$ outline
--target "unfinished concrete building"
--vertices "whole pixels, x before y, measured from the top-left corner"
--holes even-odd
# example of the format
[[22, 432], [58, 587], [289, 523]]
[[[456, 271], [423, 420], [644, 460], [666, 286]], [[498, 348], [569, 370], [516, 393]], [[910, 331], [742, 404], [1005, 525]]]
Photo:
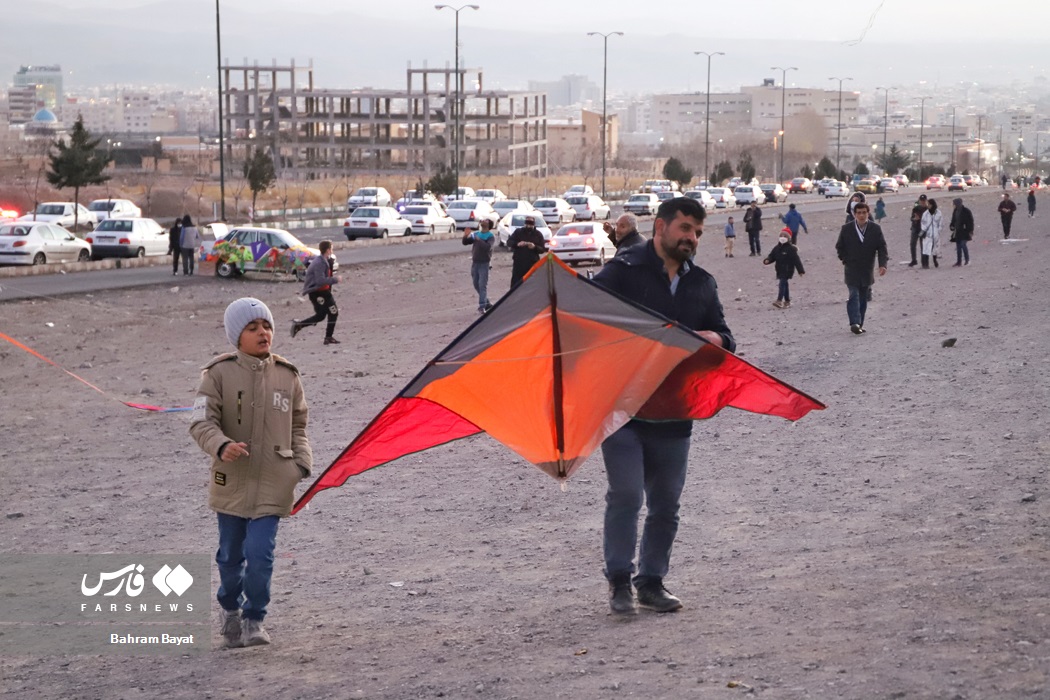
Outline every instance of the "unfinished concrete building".
[[461, 80], [460, 172], [504, 176], [545, 176], [547, 172], [547, 139], [546, 94], [537, 92], [484, 91], [480, 69], [407, 68], [405, 90], [331, 90], [315, 88], [312, 64], [307, 67], [248, 64], [244, 65], [223, 65], [223, 115], [228, 162], [242, 162], [251, 148], [263, 147], [272, 154], [279, 178], [309, 178], [342, 177], [351, 173], [430, 176], [441, 167], [453, 167], [455, 124], [455, 78]]

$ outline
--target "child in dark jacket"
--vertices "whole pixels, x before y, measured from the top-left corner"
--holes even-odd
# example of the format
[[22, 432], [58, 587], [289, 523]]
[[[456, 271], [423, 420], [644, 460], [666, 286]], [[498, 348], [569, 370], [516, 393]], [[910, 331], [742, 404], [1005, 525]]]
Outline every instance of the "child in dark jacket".
[[776, 275], [779, 282], [778, 299], [772, 304], [776, 307], [782, 309], [790, 307], [789, 281], [793, 276], [796, 268], [800, 276], [804, 276], [805, 272], [796, 247], [791, 242], [791, 230], [785, 227], [780, 233], [778, 243], [763, 261], [764, 265], [775, 264]]

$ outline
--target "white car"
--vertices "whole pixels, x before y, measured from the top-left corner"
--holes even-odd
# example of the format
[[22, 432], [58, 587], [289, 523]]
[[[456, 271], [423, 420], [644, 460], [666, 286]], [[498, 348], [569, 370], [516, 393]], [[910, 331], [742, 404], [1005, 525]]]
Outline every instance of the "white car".
[[96, 215], [81, 204], [75, 204], [71, 202], [46, 202], [37, 206], [35, 213], [28, 213], [20, 217], [19, 221], [34, 221], [48, 223], [53, 223], [71, 230], [74, 228], [74, 224], [94, 228], [98, 222]]
[[660, 179], [658, 180], [647, 180], [643, 185], [641, 191], [644, 193], [655, 193], [671, 191], [676, 191], [680, 189], [678, 183], [665, 179]]
[[99, 223], [108, 218], [138, 218], [142, 217], [142, 212], [140, 208], [128, 199], [99, 199], [91, 202], [88, 207], [90, 211], [94, 212]]
[[738, 206], [738, 202], [736, 197], [732, 188], [728, 187], [717, 187], [708, 190], [711, 194], [715, 201], [716, 208], [734, 208]]
[[593, 187], [586, 185], [572, 185], [562, 196], [563, 199], [569, 200], [570, 197], [579, 196], [586, 196], [594, 194]]
[[497, 238], [498, 242], [501, 247], [505, 246], [507, 241], [514, 231], [524, 226], [526, 217], [531, 215], [534, 219], [536, 229], [543, 235], [544, 239], [549, 241], [553, 234], [551, 230], [544, 221], [541, 216], [532, 212], [513, 212], [507, 214], [502, 218], [497, 226]]
[[412, 224], [401, 216], [394, 208], [386, 206], [376, 207], [357, 207], [344, 222], [343, 229], [345, 235], [349, 241], [355, 241], [358, 237], [379, 238], [385, 238], [389, 236], [406, 236], [412, 231]]
[[407, 190], [402, 197], [395, 202], [394, 207], [397, 211], [401, 212], [407, 206], [414, 205], [418, 205], [422, 202], [429, 202], [438, 203], [438, 199], [431, 193], [427, 192], [420, 193], [415, 190]]
[[900, 186], [895, 178], [882, 178], [879, 182], [883, 192], [898, 192]]
[[224, 245], [236, 250], [239, 254], [236, 260], [221, 253], [215, 269], [216, 275], [225, 279], [238, 276], [245, 272], [270, 271], [278, 270], [293, 271], [300, 280], [305, 276], [305, 270], [311, 260], [320, 254], [318, 249], [307, 246], [287, 230], [256, 227], [238, 227], [229, 231], [223, 240]]
[[361, 187], [353, 195], [348, 198], [347, 204], [348, 212], [352, 213], [359, 207], [365, 206], [376, 207], [390, 207], [393, 201], [391, 196], [385, 188], [379, 187]]
[[660, 201], [656, 194], [650, 193], [637, 193], [630, 196], [623, 206], [625, 212], [646, 216], [655, 214], [659, 206]]
[[230, 230], [226, 223], [216, 222], [198, 227], [202, 243], [200, 251], [202, 259], [208, 257], [212, 252], [215, 243], [224, 239], [228, 234]]
[[448, 203], [448, 214], [455, 220], [457, 228], [462, 229], [470, 228], [477, 229], [484, 218], [490, 220], [495, 227], [500, 218], [491, 205], [484, 201], [472, 199], [470, 200], [458, 200]]
[[786, 202], [788, 195], [787, 191], [778, 183], [768, 183], [759, 186], [762, 192], [766, 203], [779, 203]]
[[576, 211], [562, 198], [551, 197], [537, 200], [533, 203], [533, 207], [542, 215], [543, 220], [549, 224], [553, 224], [557, 225], [574, 221], [576, 217]]
[[21, 221], [0, 225], [0, 264], [11, 265], [40, 265], [52, 262], [85, 262], [91, 259], [91, 245], [85, 241], [77, 238], [60, 226], [43, 222]]
[[656, 193], [658, 198], [661, 203], [668, 200], [673, 199], [680, 198], [684, 196], [680, 191], [672, 190], [667, 190]]
[[447, 204], [450, 202], [464, 200], [475, 197], [476, 193], [474, 189], [470, 187], [461, 187], [458, 188], [457, 193], [445, 195], [442, 197], [442, 201]]
[[611, 208], [600, 196], [593, 195], [576, 195], [564, 198], [567, 202], [575, 211], [575, 217], [577, 221], [590, 220], [605, 220], [611, 218]]
[[85, 238], [92, 246], [92, 258], [96, 260], [107, 257], [144, 257], [148, 255], [164, 255], [169, 251], [169, 232], [153, 219], [147, 218], [118, 218], [112, 217], [104, 220]]
[[733, 190], [738, 203], [742, 205], [754, 202], [761, 204], [765, 203], [765, 196], [761, 189], [756, 185], [740, 185]]
[[548, 250], [560, 259], [574, 267], [581, 262], [592, 262], [598, 265], [604, 265], [607, 260], [615, 256], [615, 246], [601, 224], [592, 222], [576, 222], [561, 227], [548, 242]]
[[401, 216], [411, 224], [410, 233], [418, 234], [453, 233], [456, 229], [456, 221], [443, 210], [435, 206], [409, 205], [401, 212]]
[[492, 207], [501, 218], [512, 212], [532, 213], [536, 212], [531, 203], [526, 200], [509, 199], [495, 202]]
[[684, 192], [684, 196], [694, 199], [700, 202], [704, 208], [706, 210], [710, 211], [715, 209], [717, 205], [713, 196], [707, 189], [695, 189]]
[[475, 198], [485, 201], [491, 205], [498, 201], [502, 201], [507, 199], [506, 195], [501, 190], [495, 189], [478, 189], [475, 194]]
[[849, 186], [845, 182], [839, 181], [833, 181], [833, 182], [825, 186], [824, 192], [825, 198], [840, 197], [848, 197], [851, 193]]

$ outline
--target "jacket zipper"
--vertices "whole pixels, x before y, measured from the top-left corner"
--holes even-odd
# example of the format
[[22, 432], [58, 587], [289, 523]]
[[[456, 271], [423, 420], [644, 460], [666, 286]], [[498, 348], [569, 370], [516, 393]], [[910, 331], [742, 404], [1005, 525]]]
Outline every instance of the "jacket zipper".
[[241, 424], [242, 412], [242, 399], [243, 391], [238, 391], [237, 398], [237, 420], [238, 424]]

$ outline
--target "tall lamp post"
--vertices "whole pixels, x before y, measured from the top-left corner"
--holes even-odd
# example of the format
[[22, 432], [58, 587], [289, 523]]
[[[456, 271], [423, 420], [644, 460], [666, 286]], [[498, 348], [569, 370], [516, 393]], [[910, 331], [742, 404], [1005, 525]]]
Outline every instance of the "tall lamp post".
[[221, 42], [219, 0], [216, 0], [216, 23], [217, 45], [217, 81], [218, 93], [219, 149], [220, 171], [220, 221], [226, 221], [224, 188], [225, 182], [224, 153], [224, 128], [222, 82], [221, 57]]
[[923, 96], [920, 100], [921, 113], [920, 120], [919, 158], [918, 165], [919, 177], [920, 181], [925, 180], [922, 178], [923, 150], [924, 121], [924, 105], [926, 100], [931, 98], [928, 96]]
[[977, 165], [976, 174], [980, 177], [981, 167], [981, 156], [982, 144], [981, 137], [982, 115], [978, 115], [977, 138]]
[[956, 114], [956, 109], [953, 105], [952, 116], [951, 150], [951, 175], [955, 174], [956, 157], [955, 148], [955, 136]]
[[710, 109], [710, 86], [711, 60], [713, 56], [721, 55], [725, 55], [724, 52], [714, 52], [694, 51], [694, 55], [703, 55], [707, 57], [707, 85], [706, 96], [705, 119], [705, 155], [703, 179], [707, 180], [710, 178], [709, 161], [709, 148], [710, 144], [709, 137]]
[[832, 81], [837, 80], [839, 84], [837, 136], [836, 165], [836, 169], [841, 171], [840, 159], [841, 145], [842, 111], [842, 86], [844, 81], [852, 81], [852, 77], [832, 77], [828, 79]]
[[877, 87], [876, 90], [885, 90], [884, 115], [884, 127], [883, 150], [883, 154], [884, 160], [887, 156], [888, 116], [888, 94], [891, 87]]
[[455, 13], [455, 43], [454, 74], [455, 86], [453, 110], [454, 124], [453, 144], [454, 150], [453, 155], [454, 187], [454, 196], [458, 199], [460, 194], [459, 185], [460, 166], [459, 162], [460, 152], [460, 122], [462, 78], [459, 63], [459, 13], [466, 8], [476, 10], [480, 9], [478, 5], [470, 4], [457, 7], [444, 4], [436, 4], [435, 10], [450, 9]]
[[603, 102], [602, 125], [601, 139], [602, 157], [602, 198], [605, 199], [606, 195], [607, 148], [607, 54], [608, 38], [611, 36], [623, 36], [623, 32], [615, 32], [604, 33], [596, 32], [588, 32], [588, 36], [601, 36], [603, 40]]
[[771, 70], [782, 70], [782, 115], [780, 133], [780, 180], [784, 175], [783, 170], [785, 134], [786, 100], [786, 73], [790, 70], [798, 70], [798, 67], [771, 67]]

